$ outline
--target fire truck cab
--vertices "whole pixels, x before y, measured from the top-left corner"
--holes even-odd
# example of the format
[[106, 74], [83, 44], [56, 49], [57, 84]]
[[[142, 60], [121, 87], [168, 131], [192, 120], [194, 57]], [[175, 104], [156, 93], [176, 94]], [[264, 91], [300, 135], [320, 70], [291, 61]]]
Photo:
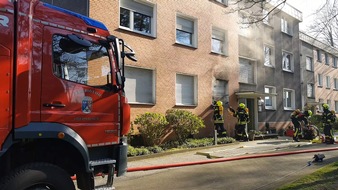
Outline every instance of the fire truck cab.
[[[120, 39], [110, 34], [106, 26], [102, 23], [82, 15], [36, 0], [0, 0], [0, 142], [0, 190], [39, 189], [71, 190], [75, 188], [72, 178], [76, 177], [78, 189], [90, 190], [97, 189], [112, 189], [114, 175], [121, 176], [127, 171], [127, 144], [125, 135], [130, 131], [130, 109], [124, 91], [124, 57], [136, 61], [133, 50]], [[94, 178], [98, 173], [106, 176], [105, 184], [96, 184]]]

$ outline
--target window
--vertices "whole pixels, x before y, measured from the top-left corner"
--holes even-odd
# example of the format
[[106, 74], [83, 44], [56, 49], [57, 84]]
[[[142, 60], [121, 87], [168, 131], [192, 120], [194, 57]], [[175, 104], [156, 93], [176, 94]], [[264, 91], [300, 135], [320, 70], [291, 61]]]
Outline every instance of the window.
[[335, 111], [337, 114], [338, 110], [338, 101], [334, 101], [335, 105]]
[[330, 82], [330, 76], [326, 76], [326, 88], [330, 88], [331, 87]]
[[334, 78], [334, 89], [338, 90], [338, 79], [336, 78]]
[[336, 68], [337, 68], [337, 57], [333, 57], [333, 67]]
[[319, 111], [322, 112], [323, 112], [323, 107], [322, 106], [324, 102], [324, 100], [323, 99], [319, 99]]
[[306, 56], [306, 70], [311, 71], [313, 71], [313, 61], [311, 57]]
[[155, 29], [154, 9], [153, 5], [140, 3], [138, 3], [142, 1], [135, 2], [137, 1], [129, 0], [120, 0], [120, 27], [124, 29], [130, 30], [135, 32], [147, 35], [151, 35], [154, 36], [155, 34]]
[[213, 100], [221, 100], [224, 104], [229, 101], [229, 94], [228, 85], [228, 81], [216, 79], [214, 82], [213, 89]]
[[321, 63], [322, 61], [321, 50], [317, 49], [316, 51], [317, 57], [317, 61]]
[[254, 70], [255, 66], [254, 62], [250, 60], [242, 58], [239, 59], [240, 65], [240, 71], [239, 82], [244, 83], [254, 84], [255, 82], [255, 74]]
[[269, 94], [266, 96], [265, 97], [265, 109], [271, 109], [276, 110], [276, 97], [275, 92], [276, 94], [276, 88], [272, 86], [265, 86], [264, 89], [265, 94]]
[[263, 20], [262, 20], [264, 24], [270, 25], [271, 19], [269, 13], [269, 11], [265, 9], [264, 8], [262, 14], [263, 12]]
[[197, 100], [196, 102], [197, 96], [196, 98], [197, 87], [195, 79], [195, 77], [187, 75], [176, 74], [176, 105], [196, 105]]
[[54, 75], [65, 80], [71, 81], [77, 83], [104, 89], [109, 90], [107, 87], [107, 76], [110, 76], [111, 71], [109, 59], [107, 51], [103, 46], [93, 43], [89, 48], [85, 48], [71, 41], [68, 37], [59, 35], [53, 35], [53, 71]]
[[196, 46], [197, 37], [195, 34], [195, 22], [194, 20], [181, 17], [177, 17], [176, 30], [176, 42], [180, 44], [197, 47]]
[[282, 18], [281, 21], [281, 31], [288, 34], [292, 35], [292, 33], [291, 30], [292, 32], [291, 26], [285, 18]]
[[274, 59], [273, 52], [272, 48], [266, 45], [264, 45], [264, 65], [269, 66], [274, 66], [274, 61], [273, 61]]
[[284, 109], [287, 110], [293, 110], [295, 107], [295, 94], [294, 90], [288, 89], [283, 89], [283, 101]]
[[226, 33], [224, 31], [217, 29], [213, 28], [212, 31], [212, 38], [211, 42], [212, 48], [212, 52], [220, 54], [226, 54]]
[[249, 38], [251, 37], [253, 32], [252, 29], [249, 19], [248, 20], [249, 15], [248, 13], [241, 11], [243, 12], [239, 12], [239, 21], [240, 19], [239, 26], [239, 35], [244, 37]]
[[322, 74], [318, 74], [317, 78], [318, 82], [318, 86], [321, 86], [319, 87], [323, 86], [323, 83]]
[[308, 84], [307, 85], [307, 97], [312, 98], [314, 97], [314, 85], [310, 83]]
[[282, 59], [282, 64], [283, 70], [289, 71], [293, 71], [293, 61], [292, 54], [285, 52], [283, 52], [282, 55], [283, 56]]
[[125, 89], [128, 100], [130, 103], [147, 104], [154, 104], [155, 102], [155, 89], [154, 84], [155, 86], [154, 77], [154, 72], [153, 70], [145, 69], [130, 67], [125, 67], [125, 74], [126, 80]]
[[325, 53], [325, 64], [328, 65], [329, 65], [329, 57], [328, 53]]

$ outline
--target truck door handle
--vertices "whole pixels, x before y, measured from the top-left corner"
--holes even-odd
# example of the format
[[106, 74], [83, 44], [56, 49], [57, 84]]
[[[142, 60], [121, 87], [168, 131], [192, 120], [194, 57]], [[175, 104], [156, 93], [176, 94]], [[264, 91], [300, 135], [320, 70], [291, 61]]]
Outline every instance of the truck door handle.
[[62, 108], [66, 106], [65, 104], [59, 103], [44, 103], [43, 106], [46, 107], [51, 107]]

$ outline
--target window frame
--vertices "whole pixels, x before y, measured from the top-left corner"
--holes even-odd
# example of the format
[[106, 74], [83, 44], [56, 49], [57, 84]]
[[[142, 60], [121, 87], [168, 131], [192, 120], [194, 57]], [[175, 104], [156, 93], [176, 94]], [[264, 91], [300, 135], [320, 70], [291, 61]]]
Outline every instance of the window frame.
[[[269, 94], [269, 96], [266, 96], [264, 97], [265, 107], [266, 110], [277, 110], [276, 95], [272, 95], [276, 93], [276, 87], [272, 86], [265, 85], [264, 88], [264, 92], [265, 94]], [[271, 105], [267, 105], [266, 103], [267, 97], [271, 98]], [[266, 89], [269, 89], [269, 92], [266, 91]], [[270, 91], [271, 88], [271, 93]]]
[[[178, 44], [185, 46], [197, 48], [198, 44], [197, 25], [197, 20], [198, 19], [194, 18], [184, 15], [180, 14], [176, 14], [176, 19], [175, 36], [175, 43]], [[190, 36], [191, 44], [184, 43], [179, 41], [177, 33], [178, 31], [186, 34], [190, 34]], [[191, 32], [183, 29], [183, 26], [179, 27], [179, 19], [180, 19], [184, 20], [181, 22], [187, 22], [185, 21], [192, 22]], [[186, 28], [188, 28], [187, 26]]]
[[[294, 110], [295, 108], [295, 90], [287, 88], [283, 88], [283, 106], [284, 110]], [[290, 92], [291, 97], [288, 97], [291, 99], [290, 102], [291, 100], [290, 104], [292, 105], [288, 106], [287, 103], [288, 103], [286, 97], [287, 99], [286, 95], [286, 92]]]
[[[152, 3], [146, 1], [140, 0], [136, 1], [130, 0], [123, 0], [124, 2], [126, 4], [122, 5], [121, 0], [119, 2], [119, 28], [125, 30], [137, 33], [143, 35], [147, 36], [156, 37], [156, 30], [157, 26], [156, 15], [156, 5]], [[135, 30], [135, 13], [136, 13], [150, 17], [150, 31], [149, 33], [138, 30]], [[122, 13], [121, 9], [124, 9], [129, 11], [129, 26], [125, 26], [121, 25], [121, 11]], [[150, 8], [151, 10], [152, 15], [147, 15], [150, 13], [146, 13], [147, 11], [142, 10], [142, 6]], [[129, 1], [132, 5], [128, 5], [128, 1]]]
[[[274, 52], [274, 48], [272, 46], [265, 44], [263, 46], [264, 62], [264, 65], [270, 67], [275, 67], [274, 56], [275, 58]], [[269, 63], [271, 64], [266, 64], [266, 48], [269, 48], [270, 50], [270, 58]]]
[[322, 63], [322, 54], [320, 49], [316, 49], [317, 62]]
[[[306, 70], [309, 71], [314, 71], [314, 69], [313, 58], [309, 56], [306, 56], [305, 60], [306, 58]], [[310, 64], [310, 68], [309, 70], [308, 64]], [[310, 63], [308, 63], [308, 58], [310, 61]]]
[[292, 30], [293, 30], [292, 26], [289, 21], [290, 20], [288, 20], [284, 17], [282, 17], [281, 20], [281, 32], [287, 34], [291, 36], [293, 35]]
[[[285, 71], [290, 72], [294, 72], [294, 58], [292, 53], [288, 52], [283, 50], [282, 53], [282, 70]], [[284, 57], [285, 53], [286, 55], [290, 55], [290, 59], [289, 62], [290, 60], [289, 66], [290, 64], [290, 70], [284, 67]]]
[[317, 75], [318, 87], [323, 87], [323, 75], [319, 73]]
[[[227, 35], [227, 31], [214, 27], [212, 27], [211, 45], [211, 52], [217, 54], [224, 55], [228, 55], [228, 44]], [[218, 40], [220, 42], [221, 46], [221, 51], [215, 51], [213, 48], [214, 40]]]
[[[125, 74], [126, 82], [125, 87], [126, 95], [128, 99], [128, 103], [132, 104], [147, 105], [152, 105], [156, 104], [156, 90], [155, 86], [156, 82], [156, 74], [154, 70], [150, 69], [136, 67], [130, 66], [126, 66], [125, 69]], [[144, 92], [141, 92], [137, 91], [137, 89], [128, 89], [132, 86], [137, 86], [135, 82], [135, 85], [127, 84], [134, 80], [136, 81], [141, 79], [136, 77], [146, 77], [146, 74], [142, 73], [142, 75], [138, 74], [135, 74], [138, 72], [134, 70], [138, 70], [141, 72], [149, 72], [150, 76], [150, 78], [148, 78], [151, 88], [150, 86], [151, 91], [150, 94], [151, 94], [149, 97], [149, 91], [148, 94], [144, 94]], [[133, 69], [132, 74], [133, 72], [135, 78], [130, 78], [128, 75], [128, 69]], [[139, 99], [145, 100], [146, 98], [141, 97], [143, 96], [148, 98], [150, 97], [150, 101], [146, 102], [147, 101], [137, 101], [136, 97]], [[135, 94], [135, 98], [130, 97], [131, 94]], [[146, 88], [140, 88], [140, 90], [144, 91]], [[136, 99], [134, 102], [134, 98]], [[144, 84], [144, 82], [141, 83]]]
[[330, 89], [331, 87], [331, 77], [329, 76], [327, 76], [325, 77], [326, 81], [326, 89]]
[[[197, 77], [197, 76], [185, 74], [180, 73], [176, 73], [175, 84], [175, 105], [178, 106], [197, 106], [197, 102], [198, 96], [197, 91], [198, 93], [198, 87], [197, 82], [198, 84]], [[193, 81], [192, 96], [192, 100], [189, 102], [185, 103], [184, 104], [183, 99], [187, 99], [187, 97], [178, 98], [178, 76], [189, 77], [191, 77]], [[182, 91], [182, 89], [189, 89], [187, 88], [181, 88], [181, 93]], [[181, 101], [182, 102], [178, 102], [179, 98]], [[180, 84], [183, 85], [185, 84]]]
[[[315, 94], [314, 92], [315, 90], [314, 84], [312, 83], [308, 83], [307, 86], [307, 97], [310, 98], [314, 98]], [[311, 91], [309, 95], [309, 92], [309, 86], [311, 86]]]

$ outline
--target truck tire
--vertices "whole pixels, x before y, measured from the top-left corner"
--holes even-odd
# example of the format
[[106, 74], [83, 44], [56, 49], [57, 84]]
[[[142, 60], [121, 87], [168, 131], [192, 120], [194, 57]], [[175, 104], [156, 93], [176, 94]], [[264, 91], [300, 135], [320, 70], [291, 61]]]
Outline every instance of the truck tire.
[[47, 163], [33, 163], [24, 165], [16, 169], [7, 176], [2, 179], [0, 183], [0, 190], [75, 190], [74, 184], [69, 174], [58, 166]]

